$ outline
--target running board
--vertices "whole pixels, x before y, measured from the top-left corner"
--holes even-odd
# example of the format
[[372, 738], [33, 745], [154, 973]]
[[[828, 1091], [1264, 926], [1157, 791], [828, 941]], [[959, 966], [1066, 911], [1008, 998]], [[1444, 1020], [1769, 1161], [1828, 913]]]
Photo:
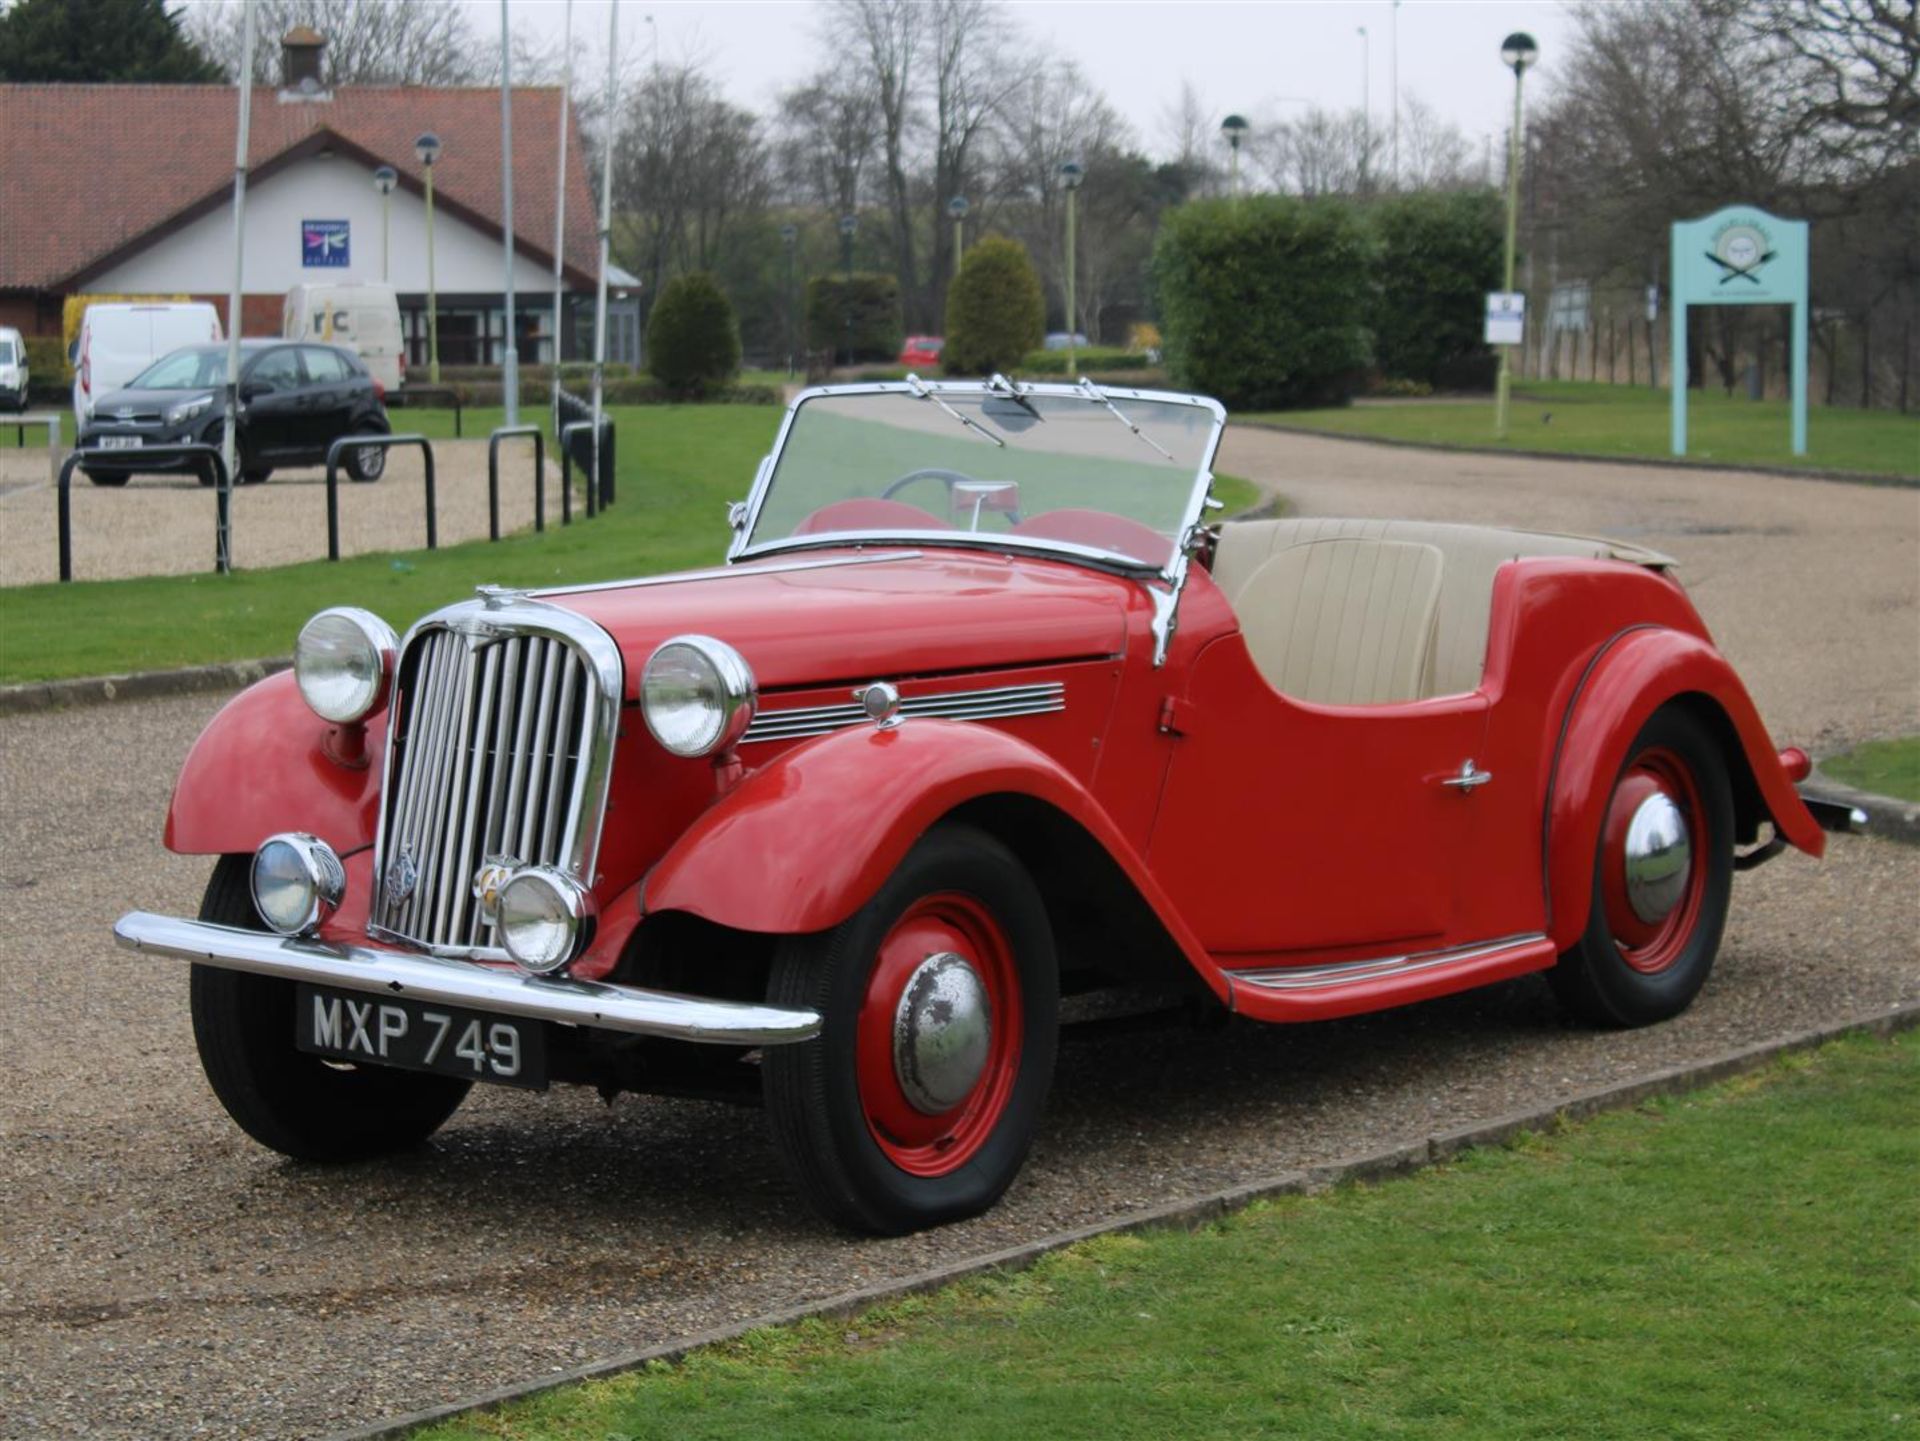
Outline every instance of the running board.
[[1281, 1022], [1328, 1019], [1424, 1000], [1550, 967], [1558, 957], [1553, 944], [1543, 933], [1529, 933], [1439, 950], [1329, 964], [1226, 972], [1230, 983], [1232, 1010], [1256, 1020]]

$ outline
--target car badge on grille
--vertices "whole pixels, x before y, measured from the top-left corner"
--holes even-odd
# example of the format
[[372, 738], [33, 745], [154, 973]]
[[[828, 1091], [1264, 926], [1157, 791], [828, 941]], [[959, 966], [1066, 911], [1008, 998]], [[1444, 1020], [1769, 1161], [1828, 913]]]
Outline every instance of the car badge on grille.
[[116, 409], [115, 414], [115, 419], [122, 421], [127, 421], [131, 419], [135, 413], [133, 409], [124, 407]]
[[387, 901], [390, 906], [397, 906], [403, 903], [411, 896], [419, 880], [418, 870], [411, 848], [403, 846], [400, 852], [386, 869], [384, 887]]

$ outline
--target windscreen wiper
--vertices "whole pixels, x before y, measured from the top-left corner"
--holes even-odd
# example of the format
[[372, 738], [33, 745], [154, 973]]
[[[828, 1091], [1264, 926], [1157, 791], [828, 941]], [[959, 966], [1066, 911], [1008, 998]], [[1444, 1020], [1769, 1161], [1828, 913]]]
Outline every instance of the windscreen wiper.
[[1043, 420], [1044, 416], [1035, 404], [1001, 373], [995, 372], [986, 381], [986, 388], [992, 393], [1012, 401], [1024, 409], [1036, 420]]
[[909, 374], [905, 381], [908, 388], [917, 398], [931, 401], [961, 424], [978, 433], [998, 447], [1005, 448], [1005, 442], [997, 436], [961, 412], [949, 405], [914, 375]]
[[1089, 399], [1101, 404], [1108, 410], [1137, 437], [1171, 462], [1175, 460], [1174, 455], [1149, 436], [1116, 406], [1103, 390], [1088, 378], [1083, 376], [1075, 388]]

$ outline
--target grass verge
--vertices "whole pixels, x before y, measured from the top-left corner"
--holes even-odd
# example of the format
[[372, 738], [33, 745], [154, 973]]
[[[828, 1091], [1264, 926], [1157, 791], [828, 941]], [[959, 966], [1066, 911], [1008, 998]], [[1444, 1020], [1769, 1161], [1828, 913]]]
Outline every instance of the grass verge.
[[[1581, 382], [1527, 382], [1513, 395], [1507, 443], [1497, 442], [1492, 434], [1492, 400], [1412, 402], [1238, 416], [1333, 433], [1404, 441], [1446, 448], [1504, 449], [1627, 458], [1670, 459], [1670, 400], [1667, 391]], [[1806, 457], [1791, 455], [1789, 409], [1785, 402], [1752, 402], [1707, 391], [1689, 399], [1689, 461], [1711, 464], [1817, 468], [1920, 477], [1920, 418], [1889, 412], [1811, 406]]]
[[1900, 738], [1866, 743], [1849, 752], [1821, 761], [1820, 766], [1822, 773], [1844, 784], [1869, 793], [1920, 803], [1920, 735]]
[[[551, 515], [549, 530], [440, 548], [380, 553], [259, 570], [13, 587], [0, 592], [0, 683], [120, 673], [287, 654], [305, 618], [329, 604], [353, 604], [371, 609], [402, 630], [415, 618], [488, 582], [527, 586], [596, 581], [717, 563], [726, 548], [725, 504], [744, 495], [784, 413], [777, 406], [617, 406], [619, 502], [597, 519], [562, 528]], [[452, 412], [423, 410], [403, 414], [396, 427], [442, 437], [452, 435]], [[1246, 480], [1220, 476], [1215, 489], [1232, 513], [1254, 503], [1260, 492]], [[485, 434], [500, 412], [476, 409], [466, 412], [466, 435]]]
[[1843, 1041], [1713, 1089], [1612, 1114], [1384, 1184], [1267, 1202], [1203, 1231], [1103, 1238], [1052, 1256], [1027, 1273], [972, 1281], [861, 1315], [760, 1332], [671, 1365], [549, 1393], [496, 1413], [415, 1433], [415, 1440], [628, 1441], [634, 1438], [1116, 1437], [1732, 1438], [1890, 1434], [1920, 1414], [1915, 1358], [1920, 1152], [1910, 1101], [1920, 1081], [1920, 1037]]

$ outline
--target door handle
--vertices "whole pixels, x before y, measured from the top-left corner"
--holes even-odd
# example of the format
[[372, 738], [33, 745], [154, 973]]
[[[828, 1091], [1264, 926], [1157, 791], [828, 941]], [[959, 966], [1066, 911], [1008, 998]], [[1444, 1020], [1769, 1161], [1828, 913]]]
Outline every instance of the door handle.
[[1491, 772], [1477, 770], [1473, 759], [1469, 758], [1462, 763], [1458, 772], [1441, 779], [1441, 785], [1467, 792], [1487, 783], [1492, 779]]

